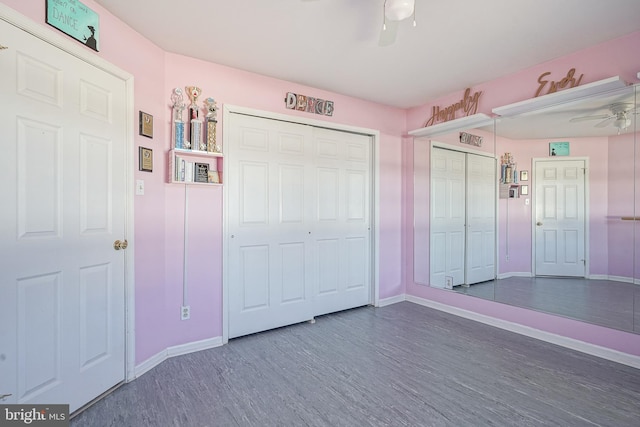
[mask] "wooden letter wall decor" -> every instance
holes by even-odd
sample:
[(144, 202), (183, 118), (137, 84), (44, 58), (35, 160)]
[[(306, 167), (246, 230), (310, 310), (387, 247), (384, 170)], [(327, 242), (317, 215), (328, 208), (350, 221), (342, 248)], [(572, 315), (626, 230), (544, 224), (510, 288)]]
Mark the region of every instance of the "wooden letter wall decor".
[[(544, 78), (551, 74), (551, 72), (546, 72), (540, 75), (537, 80), (539, 84), (538, 90), (536, 92), (534, 97), (537, 97), (541, 95), (553, 93), (559, 90), (567, 88), (572, 88), (578, 86), (581, 82), (584, 75), (582, 73), (577, 80), (575, 77), (576, 70), (577, 69), (573, 68), (568, 71), (567, 75), (557, 82), (553, 81), (544, 80)], [(550, 84), (548, 89), (545, 94), (543, 92), (548, 82)]]
[(483, 91), (479, 91), (471, 95), (471, 89), (467, 88), (464, 93), (463, 97), (460, 101), (453, 104), (442, 109), (438, 106), (434, 106), (432, 110), (432, 115), (426, 122), (424, 126), (425, 127), (433, 125), (439, 122), (444, 122), (455, 119), (457, 111), (463, 111), (465, 117), (466, 116), (477, 113), (479, 99)]

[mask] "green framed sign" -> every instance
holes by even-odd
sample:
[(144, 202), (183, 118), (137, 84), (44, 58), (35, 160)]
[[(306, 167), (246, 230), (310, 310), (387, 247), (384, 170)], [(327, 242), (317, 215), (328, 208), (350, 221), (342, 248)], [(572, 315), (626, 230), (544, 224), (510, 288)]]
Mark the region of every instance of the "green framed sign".
[(549, 142), (549, 156), (570, 156), (570, 142)]
[(46, 23), (77, 40), (96, 51), (99, 51), (99, 15), (78, 0), (46, 0)]

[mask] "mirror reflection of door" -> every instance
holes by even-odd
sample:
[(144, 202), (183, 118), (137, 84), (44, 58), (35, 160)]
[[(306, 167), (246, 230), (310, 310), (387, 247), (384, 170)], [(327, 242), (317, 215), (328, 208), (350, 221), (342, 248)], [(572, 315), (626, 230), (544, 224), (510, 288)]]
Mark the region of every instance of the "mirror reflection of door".
[(585, 240), (585, 183), (586, 177), (585, 160), (565, 160), (561, 161), (551, 160), (534, 160), (536, 188), (535, 211), (535, 276), (560, 276), (585, 277), (586, 273)]
[(460, 285), (467, 285), (495, 279), (495, 159), (485, 156), (434, 147), (431, 153), (430, 272), (430, 282), (433, 287), (450, 288)]

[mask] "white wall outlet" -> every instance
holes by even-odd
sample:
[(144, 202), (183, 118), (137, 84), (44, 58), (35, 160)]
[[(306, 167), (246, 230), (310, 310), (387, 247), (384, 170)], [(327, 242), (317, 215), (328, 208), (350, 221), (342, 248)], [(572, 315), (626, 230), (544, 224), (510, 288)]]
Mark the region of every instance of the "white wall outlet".
[(453, 277), (451, 276), (445, 276), (445, 289), (453, 289)]
[(190, 306), (182, 306), (181, 309), (181, 320), (189, 320), (190, 318)]

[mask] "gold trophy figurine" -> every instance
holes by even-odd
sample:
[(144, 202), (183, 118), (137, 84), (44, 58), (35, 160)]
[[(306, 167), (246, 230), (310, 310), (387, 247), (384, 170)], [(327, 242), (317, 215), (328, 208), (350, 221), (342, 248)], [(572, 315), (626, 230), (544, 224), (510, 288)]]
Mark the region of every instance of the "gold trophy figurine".
[(209, 97), (204, 101), (207, 112), (205, 119), (206, 126), (205, 127), (205, 134), (206, 148), (207, 152), (212, 152), (217, 153), (221, 152), (220, 146), (216, 145), (216, 136), (217, 114), (217, 109), (216, 102), (213, 98)]
[(202, 139), (202, 120), (199, 119), (199, 109), (197, 105), (197, 100), (203, 91), (198, 87), (194, 86), (187, 86), (185, 89), (192, 103), (188, 107), (188, 118), (189, 122), (187, 126), (189, 130), (189, 147), (193, 150), (199, 150)]

